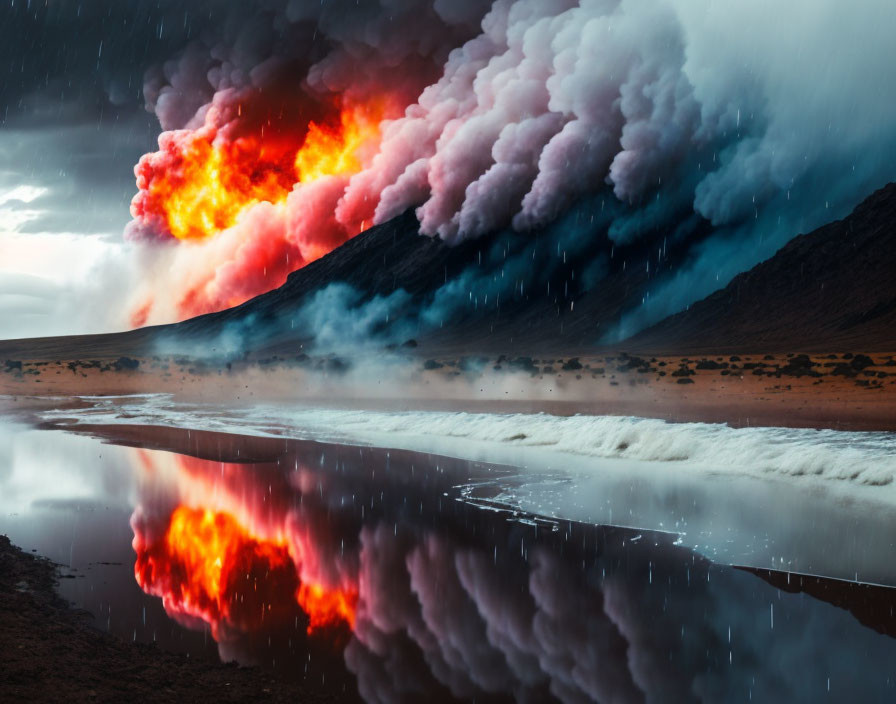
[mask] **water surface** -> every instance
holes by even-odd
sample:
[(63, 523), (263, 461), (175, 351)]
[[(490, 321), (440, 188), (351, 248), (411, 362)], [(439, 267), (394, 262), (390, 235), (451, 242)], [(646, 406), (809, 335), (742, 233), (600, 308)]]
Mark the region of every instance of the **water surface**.
[[(651, 701), (892, 700), (896, 670), (895, 596), (889, 588), (800, 576), (793, 570), (757, 571), (737, 568), (684, 545), (681, 530), (651, 531), (618, 520), (644, 511), (662, 495), (634, 482), (631, 491), (579, 496), (584, 508), (603, 518), (612, 510), (617, 525), (599, 525), (567, 518), (578, 484), (565, 475), (529, 475), (519, 467), (412, 451), (172, 428), (94, 428), (104, 439), (6, 424), (0, 431), (0, 529), (25, 549), (35, 549), (64, 565), (61, 593), (95, 615), (96, 624), (120, 636), (265, 667), (282, 677), (317, 677), (367, 701), (418, 701), (422, 697), (467, 700)], [(685, 522), (698, 520), (685, 512), (687, 486), (669, 503)], [(532, 511), (539, 495), (554, 508)], [(854, 530), (869, 530), (866, 516)]]

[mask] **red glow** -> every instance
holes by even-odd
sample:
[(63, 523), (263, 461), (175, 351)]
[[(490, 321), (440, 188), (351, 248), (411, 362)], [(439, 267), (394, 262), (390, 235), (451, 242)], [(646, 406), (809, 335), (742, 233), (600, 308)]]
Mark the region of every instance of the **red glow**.
[(355, 610), (357, 599), (357, 593), (348, 593), (338, 590), (327, 590), (321, 586), (304, 583), (299, 586), (296, 596), (301, 607), (309, 616), (308, 632), (310, 633), (319, 628), (338, 624), (342, 622), (346, 623), (353, 629), (355, 621)]
[(309, 617), (308, 634), (325, 627), (354, 626), (357, 590), (343, 590), (301, 581), (287, 541), (281, 538), (266, 538), (254, 535), (232, 515), (226, 512), (192, 508), (182, 505), (173, 510), (166, 532), (160, 539), (152, 540), (137, 532), (133, 541), (137, 556), (135, 572), (138, 583), (144, 591), (161, 596), (167, 612), (201, 619), (211, 625), (213, 634), (216, 638), (222, 623), (237, 624), (249, 631), (273, 609), (294, 598)]
[(352, 177), (367, 167), (379, 148), (381, 120), (395, 116), (402, 107), (388, 96), (356, 102), (335, 98), (325, 100), (285, 91), (220, 92), (206, 109), (199, 126), (164, 132), (159, 138), (159, 150), (143, 155), (135, 169), (138, 192), (130, 203), (133, 220), (125, 230), (129, 239), (179, 245), (168, 250), (161, 266), (151, 257), (152, 265), (128, 305), (131, 326), (172, 322), (232, 307), (283, 284), (289, 274), (335, 249), (364, 229), (363, 217), (337, 216), (338, 206)]
[(312, 120), (301, 126), (275, 123), (269, 119), (254, 129), (243, 128), (236, 136), (208, 121), (198, 130), (178, 130), (163, 133), (159, 139), (159, 151), (142, 157), (135, 170), (139, 192), (132, 201), (132, 215), (139, 220), (156, 223), (176, 239), (204, 239), (234, 225), (241, 213), (261, 202), (282, 203), (297, 183), (307, 184), (325, 177), (351, 175), (361, 169), (360, 151), (378, 141), (382, 108), (373, 106), (343, 108), (328, 119)]

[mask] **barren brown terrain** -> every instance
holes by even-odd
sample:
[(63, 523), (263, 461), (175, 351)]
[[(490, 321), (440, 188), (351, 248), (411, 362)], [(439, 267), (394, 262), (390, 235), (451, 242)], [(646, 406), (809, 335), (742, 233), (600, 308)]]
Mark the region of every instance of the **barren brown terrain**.
[(405, 356), (389, 368), (365, 368), (362, 361), (328, 357), (269, 358), (218, 366), (176, 357), (58, 360), (0, 360), (0, 393), (16, 399), (13, 405), (50, 401), (46, 397), (124, 394), (168, 392), (185, 399), (241, 404), (262, 400), (290, 400), (310, 404), (403, 408), (632, 415), (679, 421), (726, 422), (734, 426), (766, 425), (864, 430), (896, 430), (896, 353), (839, 353), (821, 354), (768, 354), (676, 356), (637, 356), (621, 353), (575, 357), (490, 357), (470, 358)]

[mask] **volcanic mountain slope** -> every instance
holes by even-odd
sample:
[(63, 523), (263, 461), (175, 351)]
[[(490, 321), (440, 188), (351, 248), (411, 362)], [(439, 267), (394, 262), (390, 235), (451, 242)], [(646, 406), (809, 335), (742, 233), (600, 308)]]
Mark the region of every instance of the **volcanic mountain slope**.
[[(391, 316), (407, 321), (399, 333), (383, 325), (373, 343), (401, 342), (412, 337), (431, 352), (460, 353), (561, 350), (594, 346), (602, 332), (643, 296), (653, 277), (672, 268), (673, 255), (648, 272), (643, 266), (626, 266), (626, 262), (646, 259), (646, 245), (614, 249), (605, 231), (592, 233), (576, 253), (557, 243), (567, 230), (557, 227), (552, 234), (536, 233), (530, 236), (504, 231), (451, 247), (440, 239), (421, 236), (413, 210), (392, 220), (367, 230), (324, 257), (291, 274), (282, 286), (232, 309), (201, 316), (173, 325), (153, 327), (117, 334), (0, 342), (0, 358), (48, 359), (152, 354), (154, 350), (185, 342), (184, 350), (203, 344), (211, 351), (220, 343), (223, 331), (231, 331), (247, 352), (274, 351), (291, 354), (310, 341), (314, 331), (292, 325), (298, 312), (314, 304), (316, 294), (335, 282), (349, 284), (362, 302), (401, 291), (407, 294)], [(443, 323), (423, 323), (422, 311), (429, 310), (438, 296), (446, 311)], [(594, 265), (599, 287), (587, 286), (582, 272)]]
[(418, 297), (433, 286), (434, 271), (440, 273), (439, 282), (467, 266), (472, 255), (473, 245), (450, 248), (440, 240), (417, 235), (417, 222), (412, 213), (407, 213), (382, 225), (371, 228), (322, 258), (291, 274), (282, 286), (234, 308), (201, 316), (176, 324), (148, 327), (123, 333), (0, 341), (0, 357), (67, 358), (79, 355), (110, 357), (125, 354), (148, 354), (159, 340), (212, 340), (228, 325), (264, 328), (263, 345), (272, 336), (282, 342), (302, 339), (303, 335), (284, 329), (279, 336), (272, 326), (281, 325), (285, 317), (303, 306), (310, 295), (335, 282), (349, 282), (367, 295), (387, 294), (401, 288)]
[[(646, 259), (646, 246), (635, 246), (615, 251), (605, 232), (592, 233), (589, 245), (574, 253), (557, 247), (558, 229), (530, 236), (504, 231), (454, 246), (418, 234), (418, 222), (411, 211), (365, 232), (323, 258), (290, 275), (285, 285), (235, 308), (190, 320), (175, 327), (179, 337), (200, 339), (224, 329), (262, 331), (261, 339), (250, 342), (268, 350), (288, 351), (309, 340), (309, 331), (291, 328), (296, 312), (316, 303), (313, 296), (335, 282), (349, 284), (364, 302), (400, 291), (409, 295), (389, 315), (398, 320), (411, 320), (410, 325), (383, 325), (378, 331), (383, 339), (401, 342), (411, 336), (430, 352), (456, 353), (501, 353), (510, 349), (530, 352), (555, 351), (593, 347), (603, 332), (644, 295), (653, 276), (669, 271), (675, 258), (671, 256), (650, 274), (645, 268), (624, 265), (626, 261)], [(582, 272), (597, 263), (599, 287), (582, 282)], [(437, 300), (444, 317), (436, 324), (433, 313)]]
[(791, 240), (771, 258), (734, 278), (728, 286), (624, 342), (624, 348), (682, 353), (740, 351), (830, 351), (834, 350), (889, 351), (896, 349), (896, 183), (891, 183), (868, 197), (849, 216)]
[[(234, 308), (178, 323), (117, 334), (0, 342), (0, 359), (82, 359), (155, 354), (165, 348), (174, 353), (182, 342), (184, 355), (199, 350), (222, 354), (224, 331), (236, 332), (238, 354), (276, 352), (288, 358), (307, 348), (315, 330), (293, 323), (302, 311), (317, 305), (317, 294), (336, 282), (349, 285), (356, 293), (353, 305), (402, 291), (401, 300), (372, 338), (376, 349), (414, 337), (425, 354), (585, 353), (598, 347), (599, 339), (640, 302), (658, 278), (672, 274), (687, 253), (670, 251), (657, 261), (655, 239), (625, 248), (613, 245), (605, 231), (577, 231), (576, 217), (528, 236), (506, 231), (451, 246), (436, 238), (420, 236), (413, 210), (390, 221), (367, 230), (324, 257), (291, 274), (282, 286)], [(621, 344), (620, 348), (670, 353), (700, 351), (880, 350), (896, 347), (896, 183), (869, 196), (849, 217), (792, 240), (772, 258), (734, 279), (727, 287)], [(425, 317), (438, 303), (445, 312), (444, 318)], [(340, 311), (324, 311), (324, 321)]]

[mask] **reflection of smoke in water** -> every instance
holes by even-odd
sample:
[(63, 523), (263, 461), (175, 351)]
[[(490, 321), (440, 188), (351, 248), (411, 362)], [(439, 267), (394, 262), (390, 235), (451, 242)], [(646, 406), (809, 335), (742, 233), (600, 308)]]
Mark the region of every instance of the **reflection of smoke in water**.
[[(555, 525), (516, 521), (454, 500), (459, 476), (469, 480), (471, 468), (466, 462), (410, 453), (270, 439), (223, 441), (214, 435), (220, 456), (245, 458), (238, 464), (142, 451), (140, 500), (132, 518), (138, 579), (145, 588), (164, 597), (168, 613), (188, 625), (210, 624), (223, 658), (260, 663), (272, 652), (265, 634), (279, 625), (287, 630), (293, 658), (302, 659), (301, 644), (321, 641), (340, 649), (363, 697), (370, 701), (396, 701), (436, 695), (468, 699), (504, 694), (520, 700), (599, 701), (703, 700), (719, 701), (749, 690), (760, 699), (788, 688), (766, 650), (768, 600), (776, 600), (775, 647), (791, 649), (807, 635), (823, 643), (835, 630), (859, 657), (889, 657), (872, 632), (860, 627), (847, 612), (782, 595), (746, 573), (711, 566), (705, 559), (672, 544), (673, 537), (562, 522)], [(789, 695), (815, 691), (819, 672), (836, 671), (842, 682), (874, 691), (874, 683), (859, 683), (831, 653), (811, 652), (800, 667), (812, 672)], [(204, 442), (204, 434), (193, 430), (188, 443)], [(300, 584), (311, 585), (304, 601), (296, 589)], [(315, 613), (325, 615), (315, 628)]]

